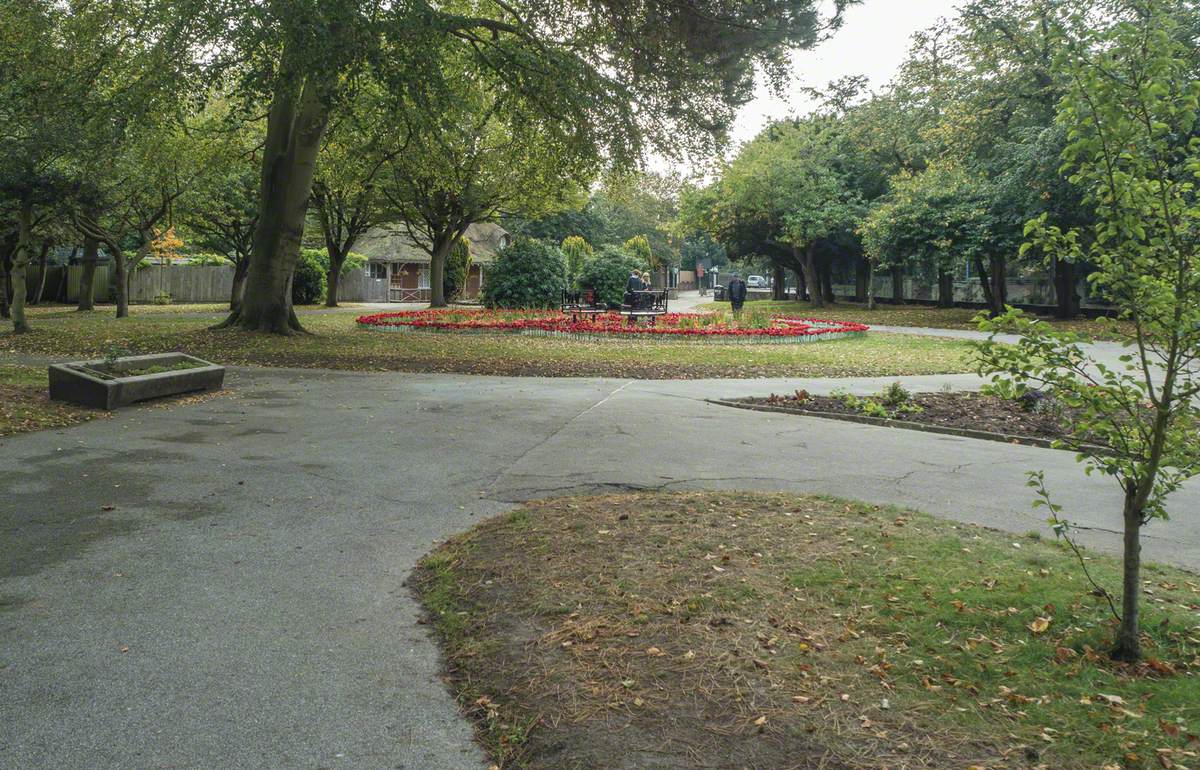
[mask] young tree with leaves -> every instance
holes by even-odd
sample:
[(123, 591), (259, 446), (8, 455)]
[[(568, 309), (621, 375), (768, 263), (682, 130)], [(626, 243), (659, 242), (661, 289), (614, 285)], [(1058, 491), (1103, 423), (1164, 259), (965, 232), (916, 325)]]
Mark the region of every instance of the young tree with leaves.
[(554, 124), (530, 118), (532, 106), (516, 95), (504, 95), (498, 83), (488, 83), (488, 71), (478, 69), (472, 59), (450, 48), (441, 67), (422, 90), (403, 96), (394, 112), (404, 118), (404, 149), (387, 160), (382, 194), (407, 231), (411, 241), (429, 253), (431, 307), (446, 306), (443, 275), (447, 256), (472, 223), (494, 221), (506, 214), (536, 214), (560, 208), (573, 188), (595, 172), (595, 158), (558, 132)]
[(312, 202), (328, 256), (327, 285), (325, 303), (327, 307), (337, 307), (340, 278), (348, 256), (359, 239), (371, 228), (383, 222), (392, 211), (382, 190), (387, 165), (405, 150), (406, 133), (388, 109), (376, 83), (364, 82), (328, 133), (318, 158), (318, 166), (313, 186)]
[[(1080, 33), (1059, 62), (1071, 81), (1058, 116), (1070, 140), (1062, 155), (1072, 181), (1085, 191), (1085, 202), (1094, 209), (1096, 224), (1086, 229), (1062, 229), (1042, 217), (1029, 223), (1030, 243), (1056, 257), (1094, 263), (1093, 284), (1111, 298), (1128, 326), (1115, 328), (1129, 349), (1116, 369), (1091, 359), (1078, 337), (1015, 313), (984, 325), (993, 332), (1014, 327), (1023, 336), (1017, 345), (986, 342), (981, 349), (983, 371), (1010, 390), (1049, 385), (1060, 402), (1074, 410), (1072, 444), (1089, 468), (1113, 477), (1123, 489), (1123, 590), (1113, 657), (1127, 662), (1140, 659), (1141, 532), (1149, 522), (1168, 519), (1167, 499), (1186, 479), (1200, 473), (1200, 404), (1200, 262), (1196, 234), (1200, 232), (1200, 140), (1195, 132), (1200, 116), (1200, 81), (1195, 80), (1195, 50), (1181, 43), (1173, 6), (1161, 0), (1123, 0), (1115, 5), (1122, 19), (1109, 29)], [(1031, 481), (1050, 508), (1057, 533), (1069, 536), (1069, 524), (1062, 519), (1039, 473)], [(1105, 452), (1081, 446), (1085, 443), (1105, 446)], [(1083, 18), (1073, 28), (1086, 31)]]
[(564, 255), (567, 267), (567, 278), (568, 286), (574, 286), (586, 261), (591, 257), (594, 251), (592, 247), (582, 236), (572, 235), (563, 239), (560, 248)]

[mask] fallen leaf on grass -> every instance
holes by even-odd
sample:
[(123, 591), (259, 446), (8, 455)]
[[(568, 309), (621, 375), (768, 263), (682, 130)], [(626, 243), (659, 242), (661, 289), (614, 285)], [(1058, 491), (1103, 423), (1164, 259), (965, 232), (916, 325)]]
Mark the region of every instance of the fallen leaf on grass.
[(1051, 618), (1039, 617), (1035, 619), (1027, 626), (1033, 634), (1039, 634), (1044, 633), (1049, 627), (1051, 622)]

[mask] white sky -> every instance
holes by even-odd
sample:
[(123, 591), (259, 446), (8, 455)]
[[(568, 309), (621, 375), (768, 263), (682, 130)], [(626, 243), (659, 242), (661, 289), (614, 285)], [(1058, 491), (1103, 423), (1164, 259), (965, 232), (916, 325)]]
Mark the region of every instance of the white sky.
[(785, 98), (776, 97), (762, 84), (754, 101), (744, 107), (732, 131), (733, 147), (752, 138), (769, 122), (806, 112), (811, 106), (798, 88), (804, 86), (821, 88), (831, 81), (850, 75), (866, 75), (872, 88), (879, 89), (889, 81), (906, 58), (912, 34), (931, 26), (943, 17), (952, 18), (957, 0), (866, 0), (847, 11), (843, 26), (831, 39), (812, 50), (799, 52), (793, 55), (793, 76)]

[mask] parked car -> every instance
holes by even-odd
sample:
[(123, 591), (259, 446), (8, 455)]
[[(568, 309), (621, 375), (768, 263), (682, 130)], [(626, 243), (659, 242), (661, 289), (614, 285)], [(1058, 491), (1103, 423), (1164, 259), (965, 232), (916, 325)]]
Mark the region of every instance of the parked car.
[(756, 288), (760, 289), (769, 287), (769, 283), (765, 277), (757, 275), (751, 275), (747, 277), (746, 282), (748, 288)]

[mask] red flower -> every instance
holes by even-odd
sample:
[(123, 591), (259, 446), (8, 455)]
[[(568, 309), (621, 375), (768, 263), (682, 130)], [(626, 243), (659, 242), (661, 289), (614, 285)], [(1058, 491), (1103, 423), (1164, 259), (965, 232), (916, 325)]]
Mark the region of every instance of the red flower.
[(631, 325), (618, 313), (609, 313), (577, 320), (558, 311), (518, 311), (439, 309), (382, 313), (360, 316), (356, 323), (365, 327), (512, 332), (537, 332), (555, 334), (667, 337), (671, 336), (745, 338), (794, 338), (866, 332), (870, 328), (863, 324), (781, 316), (773, 318), (771, 326), (764, 328), (735, 328), (723, 322), (694, 326), (689, 325), (697, 316), (672, 313), (659, 316), (653, 326)]

